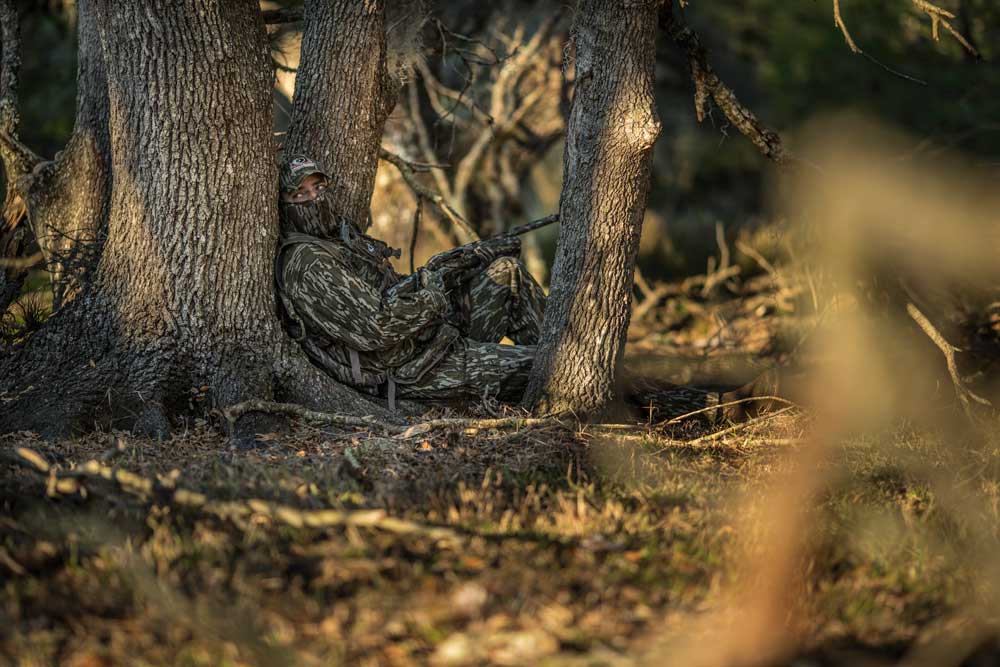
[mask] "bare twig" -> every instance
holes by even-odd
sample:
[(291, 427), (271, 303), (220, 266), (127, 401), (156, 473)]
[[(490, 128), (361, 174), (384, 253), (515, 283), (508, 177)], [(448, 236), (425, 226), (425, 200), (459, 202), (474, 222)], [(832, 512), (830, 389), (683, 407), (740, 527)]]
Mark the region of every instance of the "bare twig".
[(943, 27), (971, 54), (978, 59), (981, 55), (970, 42), (953, 27), (948, 19), (955, 19), (955, 14), (949, 11), (943, 9), (925, 0), (911, 0), (914, 6), (928, 15), (932, 23), (932, 36), (935, 41), (939, 41), (939, 28)]
[(718, 267), (713, 270), (707, 272), (706, 279), (701, 291), (702, 298), (708, 298), (716, 286), (740, 274), (740, 268), (737, 266), (730, 266), (730, 250), (725, 237), (724, 229), (721, 223), (717, 222), (715, 227), (716, 239), (719, 250), (719, 256)]
[[(428, 131), (421, 114), (416, 86), (410, 85), (409, 90), (409, 114), (417, 135), (417, 140), (425, 161), (431, 163), (438, 163), (438, 157), (431, 143)], [(454, 202), (450, 183), (442, 171), (435, 171), (431, 174), (434, 182), (445, 201), (450, 205)]]
[(772, 419), (797, 408), (794, 404), (760, 416), (745, 422), (738, 423), (728, 428), (697, 438), (686, 443), (689, 447), (717, 440), (737, 432), (751, 427)]
[[(978, 59), (982, 56), (968, 39), (959, 32), (951, 23), (949, 19), (955, 19), (955, 14), (925, 0), (911, 0), (912, 4), (920, 11), (926, 14), (931, 21), (932, 36), (935, 41), (939, 41), (940, 29), (942, 27), (953, 36), (966, 51)], [(835, 26), (840, 29), (848, 46), (853, 53), (860, 54), (892, 73), (898, 76), (926, 85), (923, 81), (897, 71), (885, 65), (861, 49), (853, 39), (842, 17), (840, 9), (840, 0), (832, 0)]]
[(779, 402), (791, 407), (800, 407), (795, 403), (787, 399), (776, 396), (752, 396), (731, 401), (703, 408), (674, 417), (662, 424), (664, 426), (671, 425), (701, 414), (718, 410), (724, 408), (750, 402), (769, 401)]
[(423, 197), (418, 195), (413, 217), (412, 227), (409, 250), (410, 273), (415, 273), (415, 251), (417, 243), (423, 205)]
[(833, 0), (834, 25), (840, 29), (848, 46), (853, 53), (858, 53), (861, 51), (854, 41), (847, 27), (842, 18), (840, 7), (840, 0)]

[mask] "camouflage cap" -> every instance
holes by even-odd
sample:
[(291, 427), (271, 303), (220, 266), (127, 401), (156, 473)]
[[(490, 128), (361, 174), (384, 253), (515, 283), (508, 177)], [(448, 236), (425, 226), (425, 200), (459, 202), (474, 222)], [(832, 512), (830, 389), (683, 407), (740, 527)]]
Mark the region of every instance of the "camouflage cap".
[(297, 190), (308, 176), (318, 174), (329, 180), (329, 176), (320, 164), (308, 157), (301, 155), (294, 155), (282, 163), (279, 170), (279, 180), (281, 191), (289, 193)]

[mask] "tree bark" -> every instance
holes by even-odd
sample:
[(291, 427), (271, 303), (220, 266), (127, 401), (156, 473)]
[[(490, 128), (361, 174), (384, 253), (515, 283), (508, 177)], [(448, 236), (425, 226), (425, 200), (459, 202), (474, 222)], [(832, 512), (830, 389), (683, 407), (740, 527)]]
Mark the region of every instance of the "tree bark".
[[(321, 162), (331, 177), (328, 194), (335, 214), (355, 221), (363, 226), (367, 220), (378, 161), (378, 152), (386, 119), (397, 99), (400, 82), (388, 68), (384, 0), (306, 0), (304, 13), (305, 25), (293, 103), (292, 116), (284, 148), (285, 155), (304, 154)], [(322, 230), (326, 236), (336, 230)]]
[(579, 0), (574, 27), (576, 86), (568, 127), (564, 161), (564, 181), (560, 203), (561, 229), (541, 341), (524, 404), (546, 413), (572, 412), (580, 416), (598, 417), (612, 407), (618, 395), (616, 374), (623, 352), (630, 311), (634, 265), (649, 185), (652, 149), (661, 129), (653, 93), (657, 11), (655, 0)]
[[(2, 220), (0, 218), (0, 259), (15, 260), (26, 252), (32, 241), (27, 230), (21, 223), (25, 215), (25, 205), (16, 188), (17, 179), (30, 171), (40, 158), (25, 150), (18, 137), (19, 118), (18, 103), (18, 90), (20, 67), (20, 33), (17, 9), (12, 0), (0, 0), (0, 48), (2, 52), (0, 59), (0, 158), (3, 164), (5, 191)], [(12, 302), (16, 299), (27, 276), (27, 268), (19, 265), (6, 265), (0, 268), (0, 318), (4, 315)]]
[(78, 31), (78, 60), (76, 121), (73, 133), (65, 148), (52, 161), (38, 165), (32, 173), (19, 179), (16, 187), (25, 200), (35, 237), (44, 255), (53, 286), (53, 310), (57, 309), (77, 292), (83, 282), (96, 265), (106, 231), (111, 191), (108, 87), (95, 0), (77, 0)]
[[(251, 398), (305, 399), (310, 406), (378, 413), (377, 407), (352, 394), (313, 369), (280, 330), (273, 293), (273, 261), (277, 240), (276, 179), (271, 132), (271, 73), (262, 17), (255, 0), (178, 0), (174, 2), (126, 3), (98, 0), (110, 105), (110, 146), (113, 178), (107, 239), (91, 284), (0, 366), (0, 430), (29, 429), (52, 435), (91, 426), (94, 420), (148, 432), (166, 432), (171, 414), (205, 411)], [(252, 433), (256, 423), (241, 420), (240, 429)]]

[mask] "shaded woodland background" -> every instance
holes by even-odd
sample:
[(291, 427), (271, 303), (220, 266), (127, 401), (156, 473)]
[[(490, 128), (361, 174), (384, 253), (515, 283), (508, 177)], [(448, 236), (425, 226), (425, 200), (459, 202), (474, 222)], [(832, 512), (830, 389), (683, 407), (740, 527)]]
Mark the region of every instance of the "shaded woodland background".
[[(851, 53), (832, 21), (830, 3), (769, 0), (736, 0), (722, 3), (689, 2), (683, 18), (700, 33), (718, 74), (766, 125), (786, 135), (813, 116), (854, 110), (914, 136), (911, 157), (931, 157), (947, 149), (962, 152), (975, 164), (1000, 171), (1000, 70), (992, 62), (1000, 40), (1000, 4), (991, 0), (961, 0), (948, 5), (958, 15), (957, 27), (984, 56), (978, 64), (954, 39), (932, 40), (926, 19), (914, 13), (908, 0), (841, 3), (854, 40), (883, 65)], [(718, 252), (714, 229), (721, 222), (730, 238), (768, 226), (768, 161), (715, 109), (699, 124), (693, 112), (692, 87), (685, 57), (669, 40), (661, 39), (657, 59), (657, 102), (665, 129), (655, 147), (654, 171), (638, 267), (650, 279), (672, 279), (705, 271), (707, 260)], [(76, 61), (74, 14), (72, 2), (23, 2), (22, 140), (47, 159), (65, 144), (73, 125)], [(438, 0), (426, 3), (427, 14), (460, 35), (483, 40), (503, 59), (505, 46), (495, 35), (525, 30), (529, 38), (552, 10), (541, 3), (513, 0), (502, 4)], [(555, 135), (518, 188), (520, 210), (510, 213), (509, 226), (556, 210), (560, 186), (562, 145)], [(408, 191), (385, 184), (399, 177), (392, 166), (382, 161), (373, 205), (377, 232), (407, 251), (414, 198)], [(465, 71), (454, 50), (442, 52), (438, 26), (431, 20), (422, 29), (426, 63), (437, 72), (451, 70), (451, 85), (461, 90)], [(468, 144), (443, 140), (453, 129), (425, 113), (441, 162), (453, 162), (463, 155)], [(276, 131), (283, 131), (288, 121), (287, 75), (279, 71), (276, 98)], [(388, 146), (407, 112), (411, 91), (405, 90), (387, 126)], [(440, 234), (419, 245), (417, 263), (439, 249), (449, 238)], [(294, 36), (275, 31), (276, 62), (287, 62), (278, 49), (295, 50)], [(555, 229), (539, 235), (542, 257), (552, 259)], [(552, 28), (555, 41), (567, 30), (569, 9), (561, 26)], [(923, 82), (926, 86), (888, 72), (885, 66)], [(483, 65), (483, 81), (501, 65)], [(40, 273), (30, 286), (44, 288), (44, 277)], [(421, 87), (417, 71), (406, 88)], [(541, 275), (546, 270), (536, 262), (532, 269)], [(446, 42), (464, 46), (456, 36)]]

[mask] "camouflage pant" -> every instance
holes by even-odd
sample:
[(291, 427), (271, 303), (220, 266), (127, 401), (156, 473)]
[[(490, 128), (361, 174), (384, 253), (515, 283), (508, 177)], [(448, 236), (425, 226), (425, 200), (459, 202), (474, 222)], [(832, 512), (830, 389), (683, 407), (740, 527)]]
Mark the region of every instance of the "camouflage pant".
[[(417, 383), (399, 387), (399, 396), (427, 400), (479, 400), (488, 396), (507, 402), (519, 402), (523, 395), (534, 359), (543, 317), (545, 296), (537, 283), (518, 259), (502, 258), (495, 261), (461, 291), (452, 295), (453, 320), (463, 334), (445, 357), (434, 366)], [(649, 416), (659, 421), (720, 404), (719, 392), (675, 385), (630, 374), (624, 384), (626, 402), (638, 406), (648, 406)], [(727, 416), (710, 411), (702, 416), (711, 421)], [(513, 340), (516, 345), (502, 345), (498, 342), (505, 336)]]
[[(463, 334), (448, 354), (425, 374), (419, 382), (399, 387), (400, 396), (423, 399), (480, 399), (488, 396), (510, 402), (517, 401), (525, 388), (534, 357), (543, 317), (545, 297), (541, 288), (519, 260), (508, 256), (494, 261), (462, 289), (452, 294), (453, 318)], [(510, 338), (516, 345), (499, 345), (504, 336)]]

